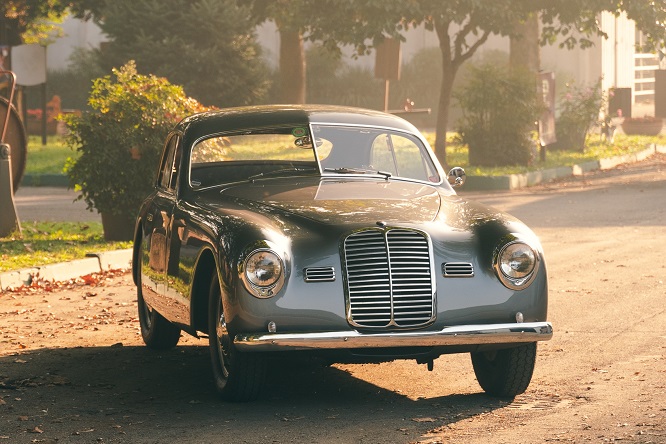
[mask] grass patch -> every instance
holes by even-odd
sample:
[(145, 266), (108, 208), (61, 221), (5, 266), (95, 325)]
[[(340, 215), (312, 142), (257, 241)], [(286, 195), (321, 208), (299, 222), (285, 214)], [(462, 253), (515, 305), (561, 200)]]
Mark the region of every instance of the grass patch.
[(107, 251), (130, 248), (132, 242), (112, 242), (104, 241), (102, 223), (39, 222), (23, 222), (22, 227), (22, 235), (15, 233), (9, 237), (0, 238), (0, 272), (64, 262), (84, 258), (86, 253)]
[(29, 136), (27, 150), (26, 174), (64, 174), (64, 167), (68, 157), (77, 157), (78, 152), (74, 151), (66, 145), (62, 136), (48, 136), (46, 145), (42, 145), (41, 136)]
[[(528, 166), (480, 167), (468, 165), (468, 147), (457, 142), (454, 135), (448, 134), (447, 139), (447, 161), (450, 166), (459, 166), (464, 167), (468, 176), (499, 176), (511, 174), (520, 174), (563, 166), (570, 166), (600, 159), (635, 153), (645, 150), (651, 144), (666, 144), (666, 136), (630, 136), (619, 134), (615, 136), (614, 144), (610, 145), (599, 141), (599, 136), (592, 134), (587, 138), (585, 151), (581, 152), (562, 150), (548, 150), (545, 163), (539, 160)], [(426, 133), (426, 138), (430, 144), (434, 146), (435, 133)]]

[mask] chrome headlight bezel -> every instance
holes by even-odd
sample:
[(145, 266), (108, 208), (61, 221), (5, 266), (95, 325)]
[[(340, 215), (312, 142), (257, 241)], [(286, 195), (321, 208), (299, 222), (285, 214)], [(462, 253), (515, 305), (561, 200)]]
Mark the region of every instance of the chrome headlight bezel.
[[(493, 259), (493, 267), (497, 277), (503, 285), (512, 290), (522, 290), (528, 287), (534, 280), (538, 272), (539, 266), (541, 259), (538, 249), (523, 240), (514, 238), (513, 240), (504, 243), (499, 247), (495, 251)], [(524, 263), (516, 263), (516, 261), (524, 261)]]
[[(239, 275), (247, 291), (254, 296), (261, 299), (271, 298), (280, 291), (284, 284), (285, 280), (285, 264), (284, 260), (274, 249), (268, 248), (257, 248), (250, 251), (243, 259)], [(262, 261), (269, 261), (279, 268), (275, 277), (269, 277), (268, 281), (264, 284), (260, 283), (256, 276), (252, 276), (256, 267)]]

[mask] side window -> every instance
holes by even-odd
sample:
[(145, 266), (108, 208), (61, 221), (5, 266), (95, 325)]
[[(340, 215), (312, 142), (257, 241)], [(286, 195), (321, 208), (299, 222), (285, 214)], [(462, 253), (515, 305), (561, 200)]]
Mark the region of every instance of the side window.
[(396, 176), (426, 181), (437, 181), (439, 180), (430, 161), (424, 154), (421, 149), (420, 145), (410, 138), (397, 134), (380, 134), (374, 141), (372, 146), (371, 163), (373, 168), (391, 173)]
[(164, 152), (158, 178), (158, 185), (162, 188), (169, 190), (175, 190), (176, 182), (178, 171), (180, 154), (177, 149), (178, 145), (179, 137), (175, 134), (168, 141)]

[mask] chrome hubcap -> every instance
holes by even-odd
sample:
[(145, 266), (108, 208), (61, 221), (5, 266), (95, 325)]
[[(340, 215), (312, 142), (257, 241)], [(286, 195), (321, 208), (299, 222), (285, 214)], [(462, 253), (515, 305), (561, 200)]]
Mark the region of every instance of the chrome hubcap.
[(222, 311), (221, 302), (219, 303), (218, 310), (216, 332), (218, 349), (218, 353), (221, 369), (224, 377), (228, 379), (229, 373), (229, 357), (230, 341), (224, 314)]

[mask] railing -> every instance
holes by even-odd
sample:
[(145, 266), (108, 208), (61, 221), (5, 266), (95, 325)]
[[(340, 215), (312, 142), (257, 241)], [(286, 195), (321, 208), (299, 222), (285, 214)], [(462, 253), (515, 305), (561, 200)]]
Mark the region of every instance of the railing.
[(636, 53), (634, 57), (635, 61), (634, 68), (634, 84), (632, 102), (637, 103), (654, 102), (655, 88), (655, 70), (659, 69), (659, 63), (656, 54)]

